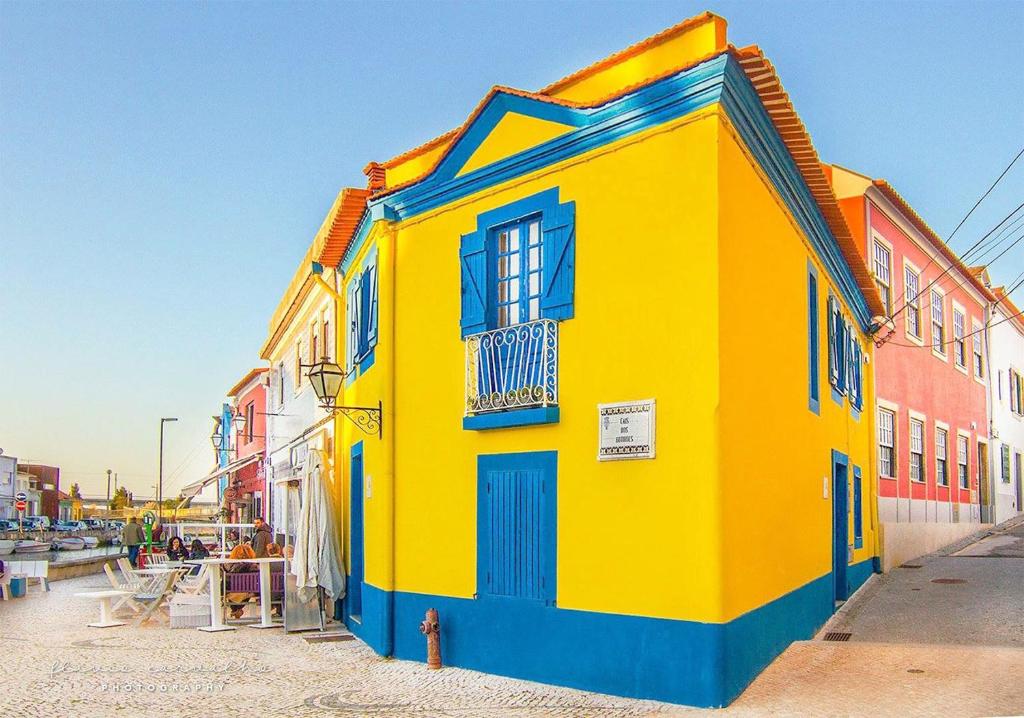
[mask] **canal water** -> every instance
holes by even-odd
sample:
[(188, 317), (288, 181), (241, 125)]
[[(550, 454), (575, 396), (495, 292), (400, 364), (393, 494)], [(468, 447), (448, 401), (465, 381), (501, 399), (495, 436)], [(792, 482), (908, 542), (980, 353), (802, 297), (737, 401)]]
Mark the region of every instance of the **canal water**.
[(15, 552), (6, 556), (0, 557), (0, 560), (9, 560), (13, 561), (26, 560), (47, 561), (55, 566), (65, 563), (91, 558), (95, 558), (107, 556), (115, 556), (126, 553), (123, 546), (115, 546), (107, 545), (94, 548), (86, 548), (79, 550), (68, 550), (31, 553), (21, 553)]

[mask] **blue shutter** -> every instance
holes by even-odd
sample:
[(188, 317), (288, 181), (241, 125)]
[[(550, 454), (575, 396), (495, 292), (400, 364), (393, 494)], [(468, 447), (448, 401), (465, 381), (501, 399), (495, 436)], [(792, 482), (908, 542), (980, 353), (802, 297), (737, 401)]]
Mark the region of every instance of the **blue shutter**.
[(820, 345), (817, 282), (817, 273), (813, 266), (808, 262), (808, 368), (809, 390), (809, 408), (816, 413), (819, 411), (820, 384), (819, 379), (819, 349)]
[(827, 306), (828, 316), (828, 341), (830, 384), (839, 389), (839, 359), (837, 335), (836, 312), (836, 299), (830, 294), (828, 298)]
[(460, 249), (461, 283), (461, 316), (460, 325), (462, 338), (486, 330), (486, 314), (488, 286), (487, 279), (488, 266), (486, 246), (486, 232), (482, 230), (461, 236)]
[(854, 544), (855, 548), (863, 548), (863, 528), (862, 505), (862, 477), (860, 468), (855, 466), (853, 469), (853, 505), (854, 537)]
[(352, 369), (358, 354), (359, 334), (359, 322), (360, 276), (355, 274), (349, 282), (347, 289), (347, 297), (346, 318), (348, 326), (346, 353), (348, 370)]
[(376, 256), (374, 256), (372, 261), (366, 271), (369, 287), (368, 293), (369, 297), (369, 305), (367, 313), (367, 346), (371, 349), (376, 346), (378, 331), (378, 270), (376, 262)]
[(558, 205), (551, 211), (545, 212), (542, 222), (543, 284), (541, 299), (541, 316), (548, 319), (563, 320), (574, 317), (575, 218), (575, 201)]
[(360, 275), (359, 303), (358, 322), (358, 345), (357, 358), (361, 360), (368, 352), (369, 348), (368, 341), (369, 319), (369, 314), (371, 307), (371, 298), (370, 294), (371, 286), (371, 281), (370, 270), (366, 269)]

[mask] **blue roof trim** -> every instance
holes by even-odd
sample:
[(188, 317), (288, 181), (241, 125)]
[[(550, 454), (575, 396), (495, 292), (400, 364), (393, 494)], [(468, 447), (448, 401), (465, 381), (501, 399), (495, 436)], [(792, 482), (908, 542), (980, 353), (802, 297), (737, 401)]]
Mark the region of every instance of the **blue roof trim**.
[[(720, 56), (595, 108), (576, 109), (524, 97), (497, 93), (459, 142), (451, 162), (447, 158), (427, 177), (417, 183), (370, 203), (371, 208), (382, 203), (389, 206), (400, 220), (405, 220), (513, 178), (579, 155), (622, 138), (688, 114), (716, 102), (720, 97), (726, 57)], [(550, 120), (557, 107), (558, 116), (580, 128), (536, 146), (458, 177), (454, 176), (482, 140), (476, 128), (478, 121), (490, 129), (512, 106), (518, 113)]]
[[(831, 230), (749, 80), (731, 55), (723, 54), (594, 108), (576, 109), (498, 90), (436, 169), (423, 180), (377, 200), (371, 200), (355, 237), (341, 262), (344, 273), (369, 231), (367, 216), (401, 222), (483, 190), (686, 115), (719, 101), (806, 236), (863, 331), (871, 331), (869, 308)], [(571, 125), (577, 128), (546, 142), (460, 176), (455, 175), (504, 115), (509, 111)]]
[(815, 250), (864, 332), (870, 332), (871, 316), (865, 299), (822, 213), (749, 80), (737, 62), (731, 56), (725, 72), (725, 90), (722, 101), (728, 115), (759, 163), (771, 180)]

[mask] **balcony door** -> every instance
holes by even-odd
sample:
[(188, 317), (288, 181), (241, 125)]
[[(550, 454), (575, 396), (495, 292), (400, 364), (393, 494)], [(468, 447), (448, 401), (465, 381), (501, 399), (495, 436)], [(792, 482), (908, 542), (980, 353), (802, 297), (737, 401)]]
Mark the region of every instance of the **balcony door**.
[(478, 389), (481, 394), (495, 397), (494, 406), (513, 406), (527, 402), (532, 395), (542, 391), (543, 383), (541, 361), (543, 354), (545, 334), (543, 327), (536, 323), (541, 317), (542, 267), (542, 249), (541, 218), (536, 216), (504, 225), (493, 230), (490, 239), (493, 244), (491, 255), (494, 259), (494, 313), (489, 340), (481, 346)]

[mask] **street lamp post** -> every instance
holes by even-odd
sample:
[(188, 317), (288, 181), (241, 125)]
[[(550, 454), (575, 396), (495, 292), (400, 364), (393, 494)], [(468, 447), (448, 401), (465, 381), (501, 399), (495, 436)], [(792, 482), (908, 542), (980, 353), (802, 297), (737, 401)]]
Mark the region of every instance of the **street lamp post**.
[(106, 470), (107, 478), (107, 509), (109, 512), (109, 507), (111, 496), (110, 490), (111, 488), (111, 478), (112, 472), (111, 468)]
[(170, 422), (176, 422), (178, 418), (161, 418), (160, 423), (160, 437), (158, 483), (157, 499), (158, 517), (158, 523), (162, 524), (162, 493), (163, 471), (163, 459), (164, 427), (165, 423)]

